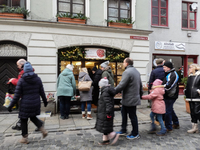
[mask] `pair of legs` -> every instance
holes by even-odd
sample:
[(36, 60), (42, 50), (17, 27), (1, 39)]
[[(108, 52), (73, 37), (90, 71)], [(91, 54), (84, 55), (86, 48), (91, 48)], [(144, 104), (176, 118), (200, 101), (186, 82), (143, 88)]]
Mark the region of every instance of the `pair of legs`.
[(69, 118), (70, 108), (71, 97), (69, 96), (59, 96), (60, 102), (60, 108), (61, 118), (64, 119), (68, 119)]
[(190, 109), (191, 122), (193, 123), (197, 123), (198, 121), (199, 119), (200, 121), (200, 102), (189, 101)]
[(165, 125), (168, 130), (172, 130), (172, 123), (173, 121), (173, 125), (179, 125), (178, 117), (177, 116), (174, 111), (173, 106), (174, 102), (175, 104), (176, 99), (164, 99), (166, 107), (165, 121)]
[(103, 141), (98, 143), (101, 145), (105, 145), (110, 144), (112, 145), (116, 143), (119, 137), (119, 134), (116, 134), (115, 132), (112, 132), (108, 133), (104, 133), (103, 136)]
[(121, 109), (122, 117), (122, 124), (121, 128), (122, 127), (121, 131), (122, 133), (126, 133), (127, 131), (127, 116), (129, 113), (129, 117), (131, 121), (132, 127), (131, 135), (133, 136), (137, 136), (138, 134), (138, 121), (136, 113), (136, 106), (134, 106), (128, 107), (123, 105)]
[(162, 116), (164, 115), (160, 114), (157, 114), (152, 112), (151, 111), (150, 116), (152, 123), (152, 128), (155, 128), (154, 120), (155, 116), (156, 116), (161, 126), (161, 131), (160, 132), (161, 134), (165, 134), (166, 133), (166, 129), (164, 124)]
[[(87, 101), (87, 112), (91, 112), (91, 101)], [(86, 112), (85, 111), (86, 102), (81, 102), (81, 106), (82, 112)]]

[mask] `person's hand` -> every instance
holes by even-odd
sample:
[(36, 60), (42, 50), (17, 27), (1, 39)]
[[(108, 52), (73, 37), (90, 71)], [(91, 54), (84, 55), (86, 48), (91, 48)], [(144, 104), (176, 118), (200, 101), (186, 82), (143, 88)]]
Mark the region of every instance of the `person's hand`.
[(49, 102), (44, 102), (44, 107), (47, 107), (48, 103)]
[(6, 109), (10, 112), (12, 112), (12, 108), (10, 107), (9, 107)]

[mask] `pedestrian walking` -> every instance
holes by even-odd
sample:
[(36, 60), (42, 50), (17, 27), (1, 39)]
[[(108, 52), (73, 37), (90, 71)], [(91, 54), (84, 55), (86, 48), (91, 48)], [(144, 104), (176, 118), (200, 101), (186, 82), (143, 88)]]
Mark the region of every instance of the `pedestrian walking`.
[[(150, 112), (151, 124), (151, 128), (149, 132), (147, 133), (151, 134), (155, 133), (159, 136), (162, 136), (166, 134), (166, 129), (163, 121), (162, 114), (165, 114), (165, 103), (163, 99), (163, 96), (165, 92), (164, 87), (159, 87), (159, 85), (162, 85), (162, 80), (158, 79), (156, 79), (153, 83), (153, 89), (149, 95), (142, 96), (142, 99), (150, 99), (152, 101), (151, 114)], [(161, 127), (161, 131), (160, 131), (156, 133), (156, 125), (155, 126), (154, 119), (156, 115)]]
[(189, 101), (190, 109), (190, 113), (192, 125), (192, 129), (191, 129), (186, 132), (191, 133), (197, 133), (199, 132), (198, 127), (198, 122), (200, 119), (200, 66), (197, 64), (191, 64), (189, 67), (189, 74), (186, 87), (185, 90), (186, 101)]
[(35, 116), (40, 115), (40, 111), (41, 103), (40, 96), (41, 96), (44, 103), (45, 108), (46, 107), (48, 103), (47, 102), (46, 95), (45, 95), (42, 82), (38, 75), (33, 72), (33, 68), (29, 62), (24, 63), (24, 73), (20, 79), (19, 80), (16, 87), (13, 100), (9, 106), (7, 111), (12, 112), (12, 108), (19, 100), (21, 98), (20, 102), (19, 117), (21, 121), (22, 137), (23, 138), (19, 141), (22, 143), (26, 143), (25, 144), (29, 143), (28, 140), (28, 126), (27, 122), (29, 117), (32, 122), (33, 122), (42, 133), (44, 139), (46, 137), (48, 133), (44, 128), (42, 122)]
[(65, 69), (61, 72), (57, 80), (57, 95), (60, 102), (60, 118), (64, 120), (69, 118), (70, 108), (70, 104), (72, 96), (74, 96), (76, 92), (76, 84), (75, 79), (73, 73), (73, 66), (70, 64), (68, 64)]
[(109, 61), (105, 61), (107, 62), (103, 62), (100, 66), (101, 66), (102, 74), (102, 78), (107, 77), (108, 81), (109, 79), (109, 83), (113, 88), (114, 86), (114, 75), (113, 74), (110, 66), (107, 65), (109, 65)]
[[(86, 118), (85, 108), (86, 106), (86, 102), (87, 104), (87, 119), (89, 120), (93, 119), (91, 114), (91, 110), (92, 94), (92, 89), (93, 91), (92, 86), (89, 91), (79, 91), (80, 93), (81, 108), (82, 110), (82, 117), (83, 119)], [(81, 68), (80, 70), (79, 77), (78, 81), (80, 82), (81, 81), (92, 81), (92, 80), (89, 75), (87, 71), (87, 68)]]
[[(172, 131), (172, 129), (178, 129), (180, 128), (179, 123), (179, 121), (177, 116), (174, 110), (173, 106), (175, 102), (178, 97), (179, 90), (178, 81), (179, 78), (177, 73), (176, 73), (175, 69), (170, 61), (166, 61), (163, 66), (163, 68), (166, 74), (166, 77), (164, 79), (162, 84), (163, 84), (165, 90), (164, 99), (166, 107), (165, 121), (165, 125), (167, 129), (168, 132)], [(172, 124), (173, 121), (173, 126)]]
[(122, 106), (121, 110), (122, 116), (122, 121), (121, 130), (118, 132), (117, 133), (121, 135), (126, 135), (127, 129), (127, 114), (129, 114), (129, 117), (131, 121), (132, 126), (132, 130), (130, 134), (131, 135), (126, 136), (127, 139), (135, 139), (140, 138), (138, 131), (138, 121), (136, 113), (136, 107), (141, 104), (140, 98), (141, 98), (143, 93), (142, 88), (142, 84), (140, 76), (140, 74), (137, 70), (133, 65), (133, 60), (129, 58), (126, 58), (123, 63), (123, 65), (125, 68), (125, 70), (122, 75), (122, 78), (120, 82), (116, 88), (115, 86), (116, 93), (123, 91), (122, 96)]
[(115, 89), (109, 85), (109, 82), (107, 78), (105, 77), (99, 81), (99, 85), (101, 93), (100, 98), (98, 102), (97, 113), (97, 118), (95, 127), (97, 131), (103, 133), (103, 140), (100, 142), (99, 143), (100, 145), (104, 145), (111, 144), (112, 145), (116, 143), (119, 137), (119, 134), (115, 134), (117, 133), (113, 132), (113, 128), (114, 110), (114, 103)]

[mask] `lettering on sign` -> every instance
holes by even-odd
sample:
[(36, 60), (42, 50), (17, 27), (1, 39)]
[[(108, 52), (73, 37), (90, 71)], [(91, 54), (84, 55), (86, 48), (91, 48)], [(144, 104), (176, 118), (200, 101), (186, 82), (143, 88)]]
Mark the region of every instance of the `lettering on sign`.
[(102, 49), (98, 48), (100, 49), (96, 48), (85, 48), (86, 52), (86, 57), (84, 58), (89, 59), (105, 59), (105, 54), (106, 50), (104, 49)]
[(148, 40), (148, 37), (136, 36), (130, 36), (130, 39), (143, 40)]
[(185, 43), (180, 43), (170, 42), (156, 41), (155, 42), (155, 50), (175, 50), (184, 51), (185, 49)]

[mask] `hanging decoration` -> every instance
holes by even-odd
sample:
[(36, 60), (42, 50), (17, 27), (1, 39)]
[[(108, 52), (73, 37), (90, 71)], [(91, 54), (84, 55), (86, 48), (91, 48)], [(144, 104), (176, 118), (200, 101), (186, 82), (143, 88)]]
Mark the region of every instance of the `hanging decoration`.
[(123, 62), (124, 59), (130, 56), (129, 55), (129, 54), (120, 50), (108, 48), (106, 50), (106, 60), (109, 60), (111, 62)]

